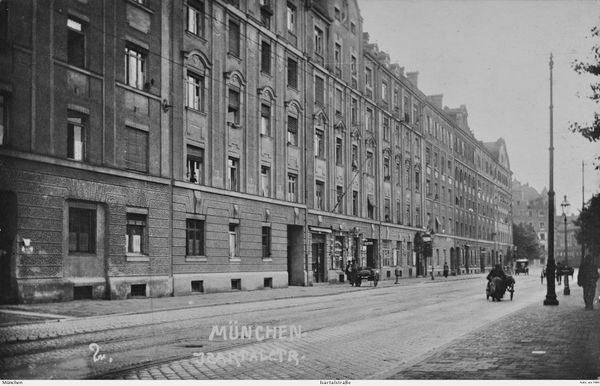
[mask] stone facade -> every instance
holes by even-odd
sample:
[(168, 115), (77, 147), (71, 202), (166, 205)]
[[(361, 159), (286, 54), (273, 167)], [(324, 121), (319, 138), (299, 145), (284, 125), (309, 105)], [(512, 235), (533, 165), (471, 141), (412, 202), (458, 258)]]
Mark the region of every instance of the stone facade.
[[(426, 96), (417, 87), (418, 72), (406, 73), (362, 31), (362, 19), (356, 1), (277, 1), (123, 0), (110, 2), (66, 0), (45, 2), (0, 2), (0, 20), (8, 20), (0, 41), (0, 85), (3, 123), (0, 147), (1, 246), (4, 302), (20, 302), (141, 296), (160, 296), (344, 282), (347, 262), (379, 268), (382, 279), (393, 279), (396, 268), (405, 277), (441, 272), (446, 261), (454, 274), (477, 273), (508, 255), (512, 244), (508, 182), (512, 176), (503, 140), (488, 145), (477, 140), (467, 123), (466, 108), (450, 109), (442, 105), (442, 96)], [(415, 237), (425, 232), (433, 233), (432, 257), (414, 252)]]

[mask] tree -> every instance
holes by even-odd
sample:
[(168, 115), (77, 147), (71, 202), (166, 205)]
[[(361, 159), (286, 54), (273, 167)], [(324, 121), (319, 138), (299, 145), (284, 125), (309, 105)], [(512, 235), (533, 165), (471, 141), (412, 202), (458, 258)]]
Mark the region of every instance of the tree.
[(600, 229), (600, 194), (596, 194), (587, 202), (578, 218), (573, 223), (580, 228), (576, 233), (576, 238), (579, 243), (584, 245), (588, 253), (589, 253), (597, 259), (600, 253), (600, 238), (598, 233)]
[(513, 242), (517, 249), (516, 259), (526, 259), (530, 261), (541, 257), (541, 250), (539, 244), (537, 235), (532, 225), (518, 224), (513, 224)]
[[(600, 141), (600, 114), (595, 111), (592, 124), (574, 122), (570, 124), (569, 128), (572, 132), (581, 134), (585, 138), (592, 142)], [(576, 59), (573, 63), (573, 69), (579, 74), (590, 74), (597, 77), (600, 76), (600, 42), (596, 42), (592, 48), (593, 57), (591, 63), (583, 62)], [(590, 86), (593, 93), (588, 97), (598, 104), (600, 101), (600, 81), (593, 81)], [(593, 27), (591, 31), (592, 38), (600, 38), (600, 29), (597, 27)], [(600, 169), (600, 163), (596, 162), (595, 169)], [(595, 160), (600, 161), (600, 157), (599, 155)]]

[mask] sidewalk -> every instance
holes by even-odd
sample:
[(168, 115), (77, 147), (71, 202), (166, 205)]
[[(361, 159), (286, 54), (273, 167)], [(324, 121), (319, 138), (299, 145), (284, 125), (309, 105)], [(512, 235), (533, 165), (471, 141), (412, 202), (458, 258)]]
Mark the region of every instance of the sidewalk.
[(421, 357), (409, 365), (386, 375), (387, 379), (436, 380), (445, 379), (482, 380), (500, 380), (511, 379), (534, 380), (563, 379), (600, 379), (600, 305), (596, 302), (594, 311), (585, 310), (582, 295), (582, 289), (575, 284), (571, 289), (571, 296), (563, 296), (563, 286), (555, 287), (559, 306), (542, 306), (543, 298), (537, 303), (527, 307), (517, 314), (510, 315), (452, 342), (444, 347), (436, 349), (435, 353)]
[[(233, 304), (302, 297), (327, 296), (347, 292), (374, 289), (372, 282), (363, 282), (361, 287), (356, 288), (347, 283), (336, 284), (318, 284), (308, 287), (291, 286), (286, 288), (269, 289), (250, 291), (235, 291), (172, 297), (131, 299), (123, 300), (80, 300), (65, 302), (30, 304), (8, 305), (0, 306), (0, 326), (30, 323), (44, 321), (57, 321), (62, 319), (124, 314), (134, 314), (179, 309), (229, 304)], [(483, 279), (484, 274), (468, 274), (470, 275), (451, 276), (447, 278), (439, 277), (432, 281), (430, 277), (400, 279), (399, 284), (395, 284), (395, 279), (379, 281), (378, 287), (404, 286), (418, 284), (433, 284), (453, 280)]]

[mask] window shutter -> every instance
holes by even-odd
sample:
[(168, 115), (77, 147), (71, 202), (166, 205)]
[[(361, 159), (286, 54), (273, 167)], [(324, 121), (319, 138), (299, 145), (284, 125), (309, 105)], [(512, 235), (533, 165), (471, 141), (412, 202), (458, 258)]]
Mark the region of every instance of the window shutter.
[(292, 133), (297, 133), (298, 129), (298, 122), (297, 118), (290, 116), (288, 116), (288, 131)]
[(131, 128), (127, 128), (126, 162), (127, 168), (139, 171), (146, 172), (148, 171), (148, 134), (147, 132)]
[(323, 105), (324, 105), (324, 82), (323, 78), (315, 77), (315, 99), (316, 103)]

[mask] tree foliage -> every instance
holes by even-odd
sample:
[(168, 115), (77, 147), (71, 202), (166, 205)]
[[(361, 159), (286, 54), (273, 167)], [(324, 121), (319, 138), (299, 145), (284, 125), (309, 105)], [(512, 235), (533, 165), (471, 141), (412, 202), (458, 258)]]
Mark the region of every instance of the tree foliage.
[[(596, 42), (592, 48), (592, 55), (591, 62), (586, 62), (575, 60), (572, 65), (574, 70), (579, 74), (589, 74), (599, 78), (600, 74), (600, 42), (597, 41), (600, 38), (600, 30), (597, 26), (591, 29), (591, 36), (598, 42)], [(582, 123), (576, 122), (570, 123), (569, 129), (573, 132), (581, 134), (585, 138), (592, 142), (600, 141), (600, 115), (595, 111), (592, 123)], [(596, 103), (600, 103), (600, 80), (597, 79), (590, 84), (591, 95), (587, 97)], [(597, 157), (595, 168), (600, 170), (600, 157)]]
[(600, 256), (600, 194), (596, 194), (591, 199), (584, 207), (578, 218), (573, 223), (579, 227), (579, 229), (576, 234), (577, 241), (585, 246), (586, 250), (592, 254), (592, 256)]
[(513, 224), (513, 242), (517, 249), (516, 259), (525, 259), (532, 260), (540, 258), (542, 254), (539, 244), (537, 234), (532, 225), (527, 224)]

